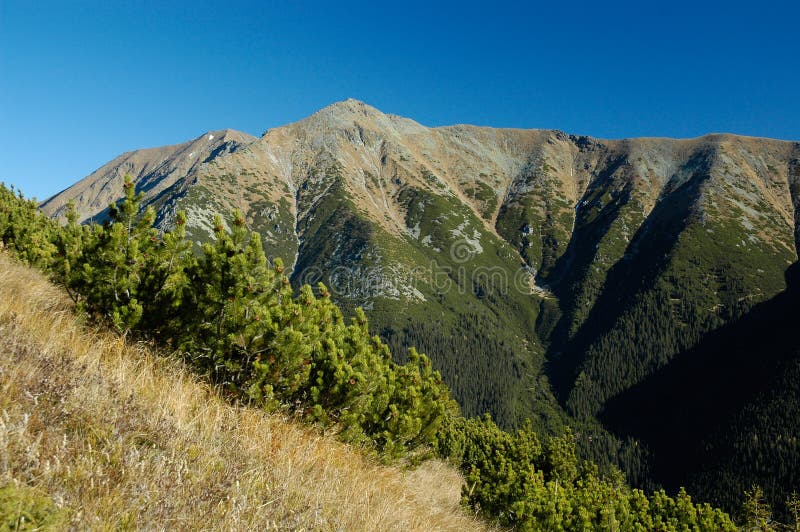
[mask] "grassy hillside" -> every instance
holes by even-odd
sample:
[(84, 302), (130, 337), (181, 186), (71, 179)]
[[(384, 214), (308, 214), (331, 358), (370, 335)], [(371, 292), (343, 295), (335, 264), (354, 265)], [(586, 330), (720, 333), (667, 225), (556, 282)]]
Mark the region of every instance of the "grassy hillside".
[(14, 525), (23, 514), (45, 528), (155, 528), (260, 530), (272, 528), (359, 529), (481, 529), (485, 525), (463, 514), (458, 504), (462, 479), (454, 469), (432, 460), (413, 471), (379, 465), (354, 449), (280, 416), (230, 404), (175, 360), (159, 357), (145, 345), (132, 345), (116, 335), (82, 326), (72, 312), (68, 297), (40, 274), (0, 254), (0, 516), (0, 529)]

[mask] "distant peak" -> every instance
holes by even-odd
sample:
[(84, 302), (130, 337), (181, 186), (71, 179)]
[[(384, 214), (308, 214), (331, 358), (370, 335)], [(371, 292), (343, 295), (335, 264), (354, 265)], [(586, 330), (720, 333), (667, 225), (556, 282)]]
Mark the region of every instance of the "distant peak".
[(349, 98), (345, 100), (336, 102), (320, 110), (318, 113), (341, 115), (346, 114), (375, 115), (384, 115), (381, 111), (359, 100), (353, 98)]
[(337, 108), (346, 107), (344, 108), (371, 107), (362, 101), (352, 98), (348, 98), (341, 101), (335, 102), (328, 107), (333, 108)]

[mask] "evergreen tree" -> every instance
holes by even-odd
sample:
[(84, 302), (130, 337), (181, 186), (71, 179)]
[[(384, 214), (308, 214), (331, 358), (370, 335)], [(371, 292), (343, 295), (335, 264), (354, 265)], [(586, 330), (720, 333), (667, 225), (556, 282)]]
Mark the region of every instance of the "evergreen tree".
[(750, 531), (769, 531), (773, 529), (771, 525), (772, 519), (771, 509), (765, 500), (763, 491), (760, 486), (753, 486), (749, 491), (745, 492), (745, 501), (742, 507), (742, 513), (743, 529)]
[(93, 236), (90, 240), (93, 246), (85, 250), (81, 283), (87, 288), (84, 295), (87, 308), (95, 313), (108, 318), (117, 329), (123, 332), (136, 328), (143, 315), (143, 306), (140, 298), (149, 296), (141, 290), (143, 278), (147, 270), (147, 260), (154, 252), (158, 239), (158, 232), (152, 227), (155, 217), (154, 211), (149, 207), (141, 217), (139, 211), (142, 195), (137, 193), (130, 177), (126, 175), (124, 185), (125, 196), (122, 202), (110, 205), (110, 221), (102, 226), (95, 226)]

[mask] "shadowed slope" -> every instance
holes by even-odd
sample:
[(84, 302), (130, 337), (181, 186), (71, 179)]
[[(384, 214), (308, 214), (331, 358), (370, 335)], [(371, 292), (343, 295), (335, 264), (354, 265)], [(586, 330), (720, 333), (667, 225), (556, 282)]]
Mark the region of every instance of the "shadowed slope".
[(797, 423), (800, 412), (800, 345), (797, 340), (796, 323), (800, 308), (800, 264), (795, 264), (787, 273), (788, 289), (766, 302), (759, 304), (743, 317), (711, 333), (693, 348), (677, 355), (672, 363), (609, 402), (601, 418), (618, 433), (639, 438), (653, 451), (654, 476), (669, 488), (682, 485), (718, 504), (734, 508), (740, 504), (743, 493), (753, 483), (761, 485), (781, 511), (784, 496), (800, 488), (800, 428)]

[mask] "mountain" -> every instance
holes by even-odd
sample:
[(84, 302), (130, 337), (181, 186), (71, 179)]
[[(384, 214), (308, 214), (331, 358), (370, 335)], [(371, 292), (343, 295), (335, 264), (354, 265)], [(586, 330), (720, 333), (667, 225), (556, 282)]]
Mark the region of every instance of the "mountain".
[(602, 140), (550, 130), (497, 129), (464, 125), (430, 128), (351, 99), (330, 106), (297, 123), (274, 129), (257, 138), (229, 130), (208, 133), (184, 145), (126, 153), (40, 206), (46, 213), (59, 217), (71, 199), (83, 220), (103, 218), (109, 203), (122, 198), (122, 175), (131, 174), (163, 227), (168, 227), (179, 209), (188, 213), (187, 233), (198, 245), (210, 238), (213, 214), (242, 210), (251, 229), (261, 234), (268, 252), (287, 261), (294, 285), (324, 281), (343, 308), (365, 307), (376, 332), (400, 354), (410, 344), (429, 354), (467, 415), (490, 411), (501, 425), (511, 427), (530, 417), (538, 429), (557, 433), (566, 423), (578, 428), (579, 444), (598, 461), (621, 464), (635, 482), (649, 481), (649, 450), (626, 431), (611, 436), (597, 421), (611, 400), (644, 382), (702, 343), (709, 333), (737, 320), (786, 290), (785, 269), (797, 260), (800, 211), (800, 143), (718, 134), (688, 140), (656, 139)]

